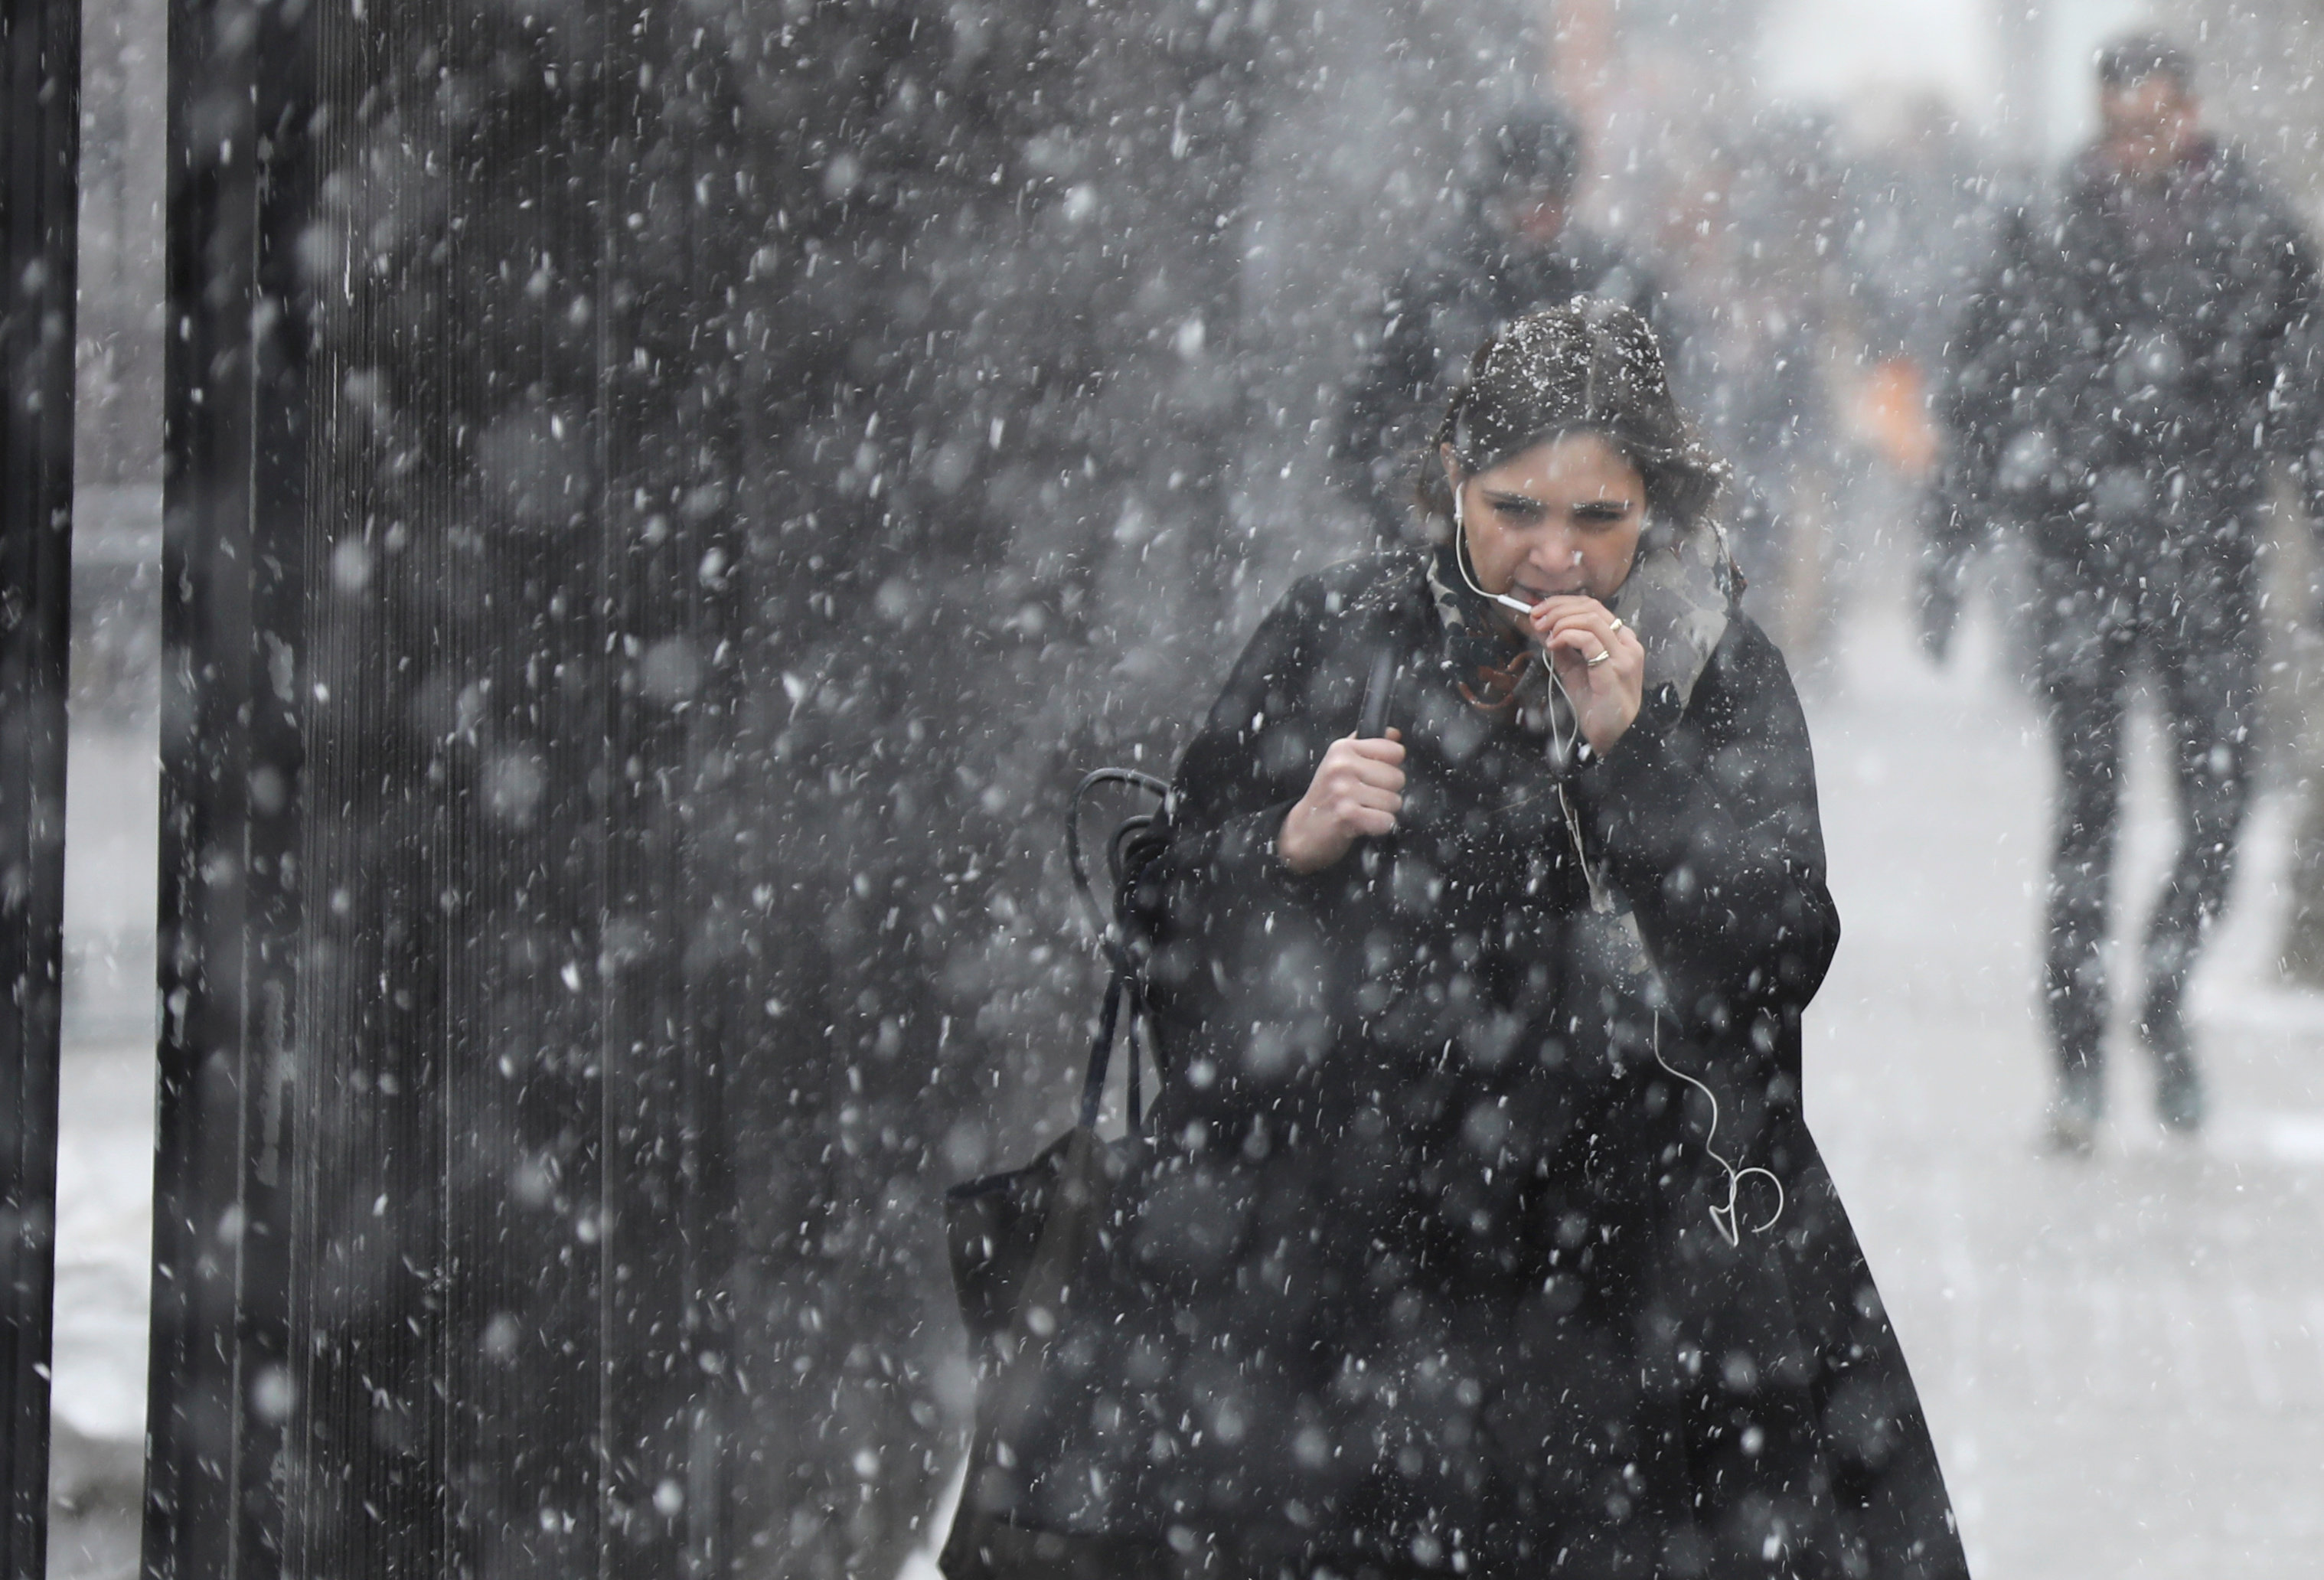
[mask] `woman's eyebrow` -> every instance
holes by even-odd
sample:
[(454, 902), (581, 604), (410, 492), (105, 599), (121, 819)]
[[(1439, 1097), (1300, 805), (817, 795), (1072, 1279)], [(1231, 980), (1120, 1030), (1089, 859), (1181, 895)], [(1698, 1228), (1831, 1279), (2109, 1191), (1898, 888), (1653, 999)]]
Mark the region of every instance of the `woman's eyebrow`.
[(1488, 502), (1494, 504), (1517, 504), (1539, 509), (1545, 508), (1542, 501), (1520, 493), (1489, 489), (1486, 491)]

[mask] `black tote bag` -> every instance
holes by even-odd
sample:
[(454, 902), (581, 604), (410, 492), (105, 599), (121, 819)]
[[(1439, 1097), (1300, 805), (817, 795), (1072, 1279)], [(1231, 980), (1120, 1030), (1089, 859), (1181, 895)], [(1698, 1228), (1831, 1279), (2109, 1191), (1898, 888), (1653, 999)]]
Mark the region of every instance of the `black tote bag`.
[(1070, 1323), (1105, 1320), (1108, 1289), (1098, 1275), (1102, 1238), (1118, 1212), (1120, 1187), (1142, 1150), (1136, 1041), (1128, 1036), (1130, 1132), (1109, 1142), (1096, 1130), (1113, 1046), (1137, 992), (1130, 973), (1118, 966), (1110, 983), (1089, 1058), (1077, 1123), (1026, 1166), (953, 1187), (945, 1202), (949, 1258), (960, 1308), (979, 1365), (975, 1427), (960, 1506), (939, 1560), (948, 1580), (1162, 1580), (1183, 1567), (1167, 1547), (1146, 1538), (1052, 1532), (1014, 1523), (1007, 1518), (1023, 1467), (1013, 1464), (1006, 1445), (1044, 1382), (1047, 1354)]

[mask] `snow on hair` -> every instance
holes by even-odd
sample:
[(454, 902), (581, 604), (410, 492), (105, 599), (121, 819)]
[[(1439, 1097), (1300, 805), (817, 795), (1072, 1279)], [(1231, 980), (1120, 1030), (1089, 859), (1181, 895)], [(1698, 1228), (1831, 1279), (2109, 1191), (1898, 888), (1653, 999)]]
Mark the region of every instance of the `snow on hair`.
[(1646, 485), (1648, 507), (1665, 520), (1688, 529), (1707, 519), (1727, 471), (1695, 438), (1670, 390), (1663, 353), (1651, 328), (1636, 310), (1619, 302), (1579, 295), (1567, 303), (1526, 314), (1490, 337), (1473, 356), (1466, 380), (1454, 394), (1420, 473), (1419, 502), (1431, 516), (1449, 520), (1452, 495), (1435, 450), (1448, 445), (1466, 473), (1493, 467), (1534, 446), (1571, 433), (1590, 432), (1602, 436), (1637, 467)]

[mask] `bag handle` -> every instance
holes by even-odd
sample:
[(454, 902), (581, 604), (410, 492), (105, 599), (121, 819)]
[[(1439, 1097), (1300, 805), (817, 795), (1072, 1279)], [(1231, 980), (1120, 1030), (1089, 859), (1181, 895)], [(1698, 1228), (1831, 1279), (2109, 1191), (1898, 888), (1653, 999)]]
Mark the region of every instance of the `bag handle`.
[[(1071, 797), (1065, 820), (1065, 840), (1069, 868), (1077, 890), (1091, 913), (1102, 953), (1111, 968), (1098, 1030), (1088, 1057), (1081, 1108), (1081, 1126), (1094, 1131), (1102, 1103), (1103, 1090), (1125, 998), (1130, 1010), (1127, 1116), (1130, 1133), (1139, 1132), (1143, 1123), (1142, 1077), (1134, 1027), (1145, 1013), (1133, 957), (1119, 915), (1110, 919), (1097, 902), (1080, 842), (1080, 808), (1090, 791), (1103, 784), (1119, 784), (1153, 796), (1168, 805), (1169, 782), (1135, 769), (1101, 768), (1085, 774)], [(1122, 841), (1150, 827), (1159, 814), (1145, 814), (1125, 820), (1107, 846), (1109, 874), (1114, 882), (1117, 911), (1120, 903)]]
[[(1079, 840), (1079, 810), (1085, 794), (1102, 783), (1121, 783), (1167, 799), (1168, 782), (1137, 771), (1108, 768), (1086, 773), (1074, 793), (1066, 818), (1066, 842), (1069, 867), (1078, 888), (1098, 922), (1101, 948), (1111, 966), (1098, 1027), (1087, 1058), (1079, 1119), (1081, 1127), (1094, 1131), (1102, 1111), (1104, 1088), (1125, 998), (1130, 1005), (1129, 1064), (1126, 1078), (1126, 1109), (1130, 1133), (1143, 1130), (1142, 1076), (1134, 1027), (1144, 1013), (1134, 967), (1117, 925), (1102, 916), (1092, 892)], [(1383, 645), (1374, 657), (1361, 706), (1358, 734), (1369, 739), (1383, 736), (1400, 665), (1393, 645)], [(1141, 827), (1148, 819), (1132, 819)]]
[[(1094, 1130), (1098, 1122), (1125, 987), (1125, 975), (1118, 970), (1111, 975), (1102, 1005), (1099, 1027), (1091, 1047), (1083, 1092), (1079, 1123), (1083, 1128)], [(1139, 1128), (1140, 1122), (1137, 1065), (1133, 1042), (1129, 1104), (1130, 1127), (1134, 1132)]]

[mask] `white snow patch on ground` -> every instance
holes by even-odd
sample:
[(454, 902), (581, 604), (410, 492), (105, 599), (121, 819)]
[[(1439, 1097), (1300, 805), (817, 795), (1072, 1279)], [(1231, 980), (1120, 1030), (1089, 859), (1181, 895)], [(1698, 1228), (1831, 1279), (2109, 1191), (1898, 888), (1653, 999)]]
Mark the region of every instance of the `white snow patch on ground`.
[(144, 1418), (153, 1167), (152, 938), (158, 883), (159, 772), (157, 735), (146, 728), (81, 728), (70, 735), (68, 773), (63, 1052), (60, 1071), (56, 1309), (51, 1407), (57, 1415), (87, 1437), (134, 1444), (143, 1438)]
[(926, 1539), (907, 1559), (898, 1573), (897, 1580), (945, 1580), (937, 1560), (953, 1521), (965, 1482), (965, 1462), (954, 1469), (940, 1499), (929, 1517)]
[(54, 1410), (87, 1437), (132, 1442), (142, 1438), (145, 1417), (147, 1322), (152, 1227), (153, 1061), (150, 1047), (74, 1050), (64, 1058), (60, 1082), (60, 1128), (58, 1167), (57, 1307), (52, 1394)]

